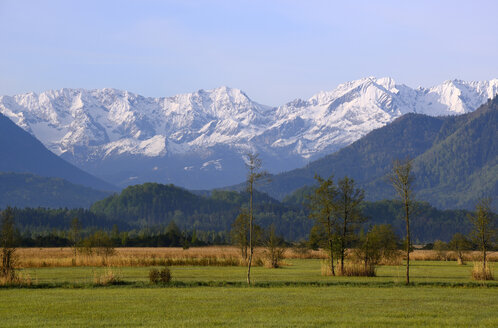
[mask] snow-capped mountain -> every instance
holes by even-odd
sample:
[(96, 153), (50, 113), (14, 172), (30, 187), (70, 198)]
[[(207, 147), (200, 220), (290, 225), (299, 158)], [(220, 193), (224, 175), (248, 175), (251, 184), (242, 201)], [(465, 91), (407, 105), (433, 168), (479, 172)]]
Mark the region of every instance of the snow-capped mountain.
[(244, 181), (245, 171), (242, 155), (249, 151), (260, 152), (265, 167), (274, 172), (296, 168), (311, 160), (335, 151), (353, 142), (372, 130), (385, 125), (405, 113), (414, 112), (432, 115), (448, 115), (465, 113), (473, 110), (498, 93), (498, 79), (478, 82), (448, 81), (429, 89), (421, 88), (413, 89), (405, 85), (395, 83), (394, 79), (369, 77), (339, 85), (335, 90), (319, 93), (307, 100), (298, 99), (277, 108), (262, 105), (253, 101), (241, 90), (226, 87), (163, 98), (148, 98), (126, 91), (111, 89), (90, 90), (78, 89), (67, 89), (0, 97), (0, 111), (21, 127), (35, 136), (53, 152), (97, 176), (119, 185), (125, 185), (147, 181), (170, 182), (190, 188), (211, 188)]

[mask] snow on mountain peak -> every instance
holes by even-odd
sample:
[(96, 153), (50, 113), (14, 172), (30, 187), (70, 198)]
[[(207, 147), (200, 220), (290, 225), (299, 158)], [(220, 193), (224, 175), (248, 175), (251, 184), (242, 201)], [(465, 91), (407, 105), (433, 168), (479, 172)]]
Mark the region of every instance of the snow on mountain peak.
[(433, 87), (413, 89), (388, 77), (379, 78), (367, 77), (338, 85), (334, 90), (319, 92), (306, 100), (298, 99), (276, 108), (254, 102), (242, 90), (223, 86), (218, 88), (159, 98), (144, 97), (132, 92), (109, 88), (89, 90), (83, 89), (62, 89), (43, 92), (0, 97), (0, 112), (37, 138), (55, 153), (64, 156), (74, 163), (84, 168), (92, 162), (95, 168), (100, 161), (126, 156), (149, 158), (173, 158), (170, 156), (189, 156), (203, 159), (198, 166), (182, 163), (181, 170), (191, 172), (197, 168), (205, 170), (213, 166), (218, 170), (227, 169), (220, 148), (231, 158), (238, 158), (249, 149), (259, 152), (268, 161), (276, 163), (270, 170), (294, 169), (309, 160), (332, 152), (353, 142), (372, 130), (385, 125), (405, 113), (414, 112), (432, 115), (448, 115), (464, 113), (474, 110), (487, 100), (498, 93), (498, 79), (486, 81), (470, 82), (454, 79)]

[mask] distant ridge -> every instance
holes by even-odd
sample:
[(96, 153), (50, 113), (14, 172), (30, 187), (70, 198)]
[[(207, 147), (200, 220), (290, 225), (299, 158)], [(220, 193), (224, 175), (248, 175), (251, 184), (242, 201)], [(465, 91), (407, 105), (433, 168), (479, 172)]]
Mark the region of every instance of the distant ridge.
[(0, 173), (0, 209), (10, 206), (20, 208), (30, 207), (33, 208), (41, 207), (48, 208), (89, 208), (93, 203), (110, 195), (111, 193), (97, 190), (79, 185), (74, 184), (60, 178), (50, 178), (37, 176), (29, 173)]

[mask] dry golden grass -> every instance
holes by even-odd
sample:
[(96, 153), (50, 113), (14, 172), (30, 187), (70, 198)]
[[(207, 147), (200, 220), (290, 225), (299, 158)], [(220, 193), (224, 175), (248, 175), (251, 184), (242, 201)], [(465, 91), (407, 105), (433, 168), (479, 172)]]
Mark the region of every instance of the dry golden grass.
[(25, 273), (14, 272), (16, 273), (14, 274), (0, 277), (0, 286), (31, 286), (33, 282), (30, 275)]
[(488, 261), (485, 268), (483, 268), (483, 262), (474, 262), (474, 266), (472, 272), (472, 278), (475, 280), (494, 280), (493, 274), (489, 266), (489, 265)]
[(104, 286), (118, 284), (122, 281), (120, 276), (116, 271), (116, 270), (110, 267), (107, 267), (103, 273), (94, 272), (93, 275), (93, 281), (95, 285)]
[[(101, 256), (94, 254), (90, 255), (78, 253), (75, 258), (73, 248), (19, 248), (16, 253), (18, 258), (17, 266), (21, 268), (86, 266), (96, 267), (103, 266), (125, 267), (167, 265), (165, 266), (184, 265), (215, 266), (245, 266), (246, 262), (242, 257), (239, 248), (232, 246), (212, 246), (208, 247), (194, 247), (187, 249), (170, 247), (154, 248), (150, 247), (116, 248), (114, 256)], [(326, 253), (320, 250), (316, 251), (311, 250), (305, 253), (295, 251), (289, 247), (285, 252), (284, 258), (317, 259), (327, 258)], [(257, 266), (265, 266), (265, 256), (263, 248), (255, 248), (253, 264)]]
[[(432, 250), (416, 250), (410, 253), (410, 260), (431, 261), (458, 261), (458, 256), (456, 252), (452, 251), (439, 252)], [(481, 259), (482, 253), (478, 251), (471, 251), (463, 253), (463, 261), (478, 261)], [(498, 261), (498, 252), (489, 252), (487, 256), (488, 260), (494, 262)]]
[[(19, 248), (16, 252), (18, 260), (16, 266), (22, 268), (87, 266), (96, 267), (107, 266), (120, 267), (149, 266), (168, 265), (166, 266), (183, 265), (216, 266), (245, 266), (246, 262), (242, 257), (239, 248), (232, 246), (211, 246), (209, 247), (193, 247), (185, 250), (181, 248), (139, 248), (116, 248), (115, 255), (107, 257), (95, 255), (78, 254), (74, 259), (73, 248)], [(285, 250), (284, 259), (328, 259), (327, 253), (322, 250), (304, 252), (289, 248)], [(410, 260), (440, 260), (436, 251), (416, 250), (410, 254)], [(254, 264), (259, 267), (265, 264), (264, 248), (255, 248)], [(468, 261), (479, 261), (480, 252), (467, 252), (463, 258)], [(490, 252), (488, 256), (489, 261), (498, 261), (498, 252)], [(448, 252), (448, 260), (457, 260), (456, 253)], [(399, 264), (401, 257), (397, 263), (380, 263), (383, 264)]]
[[(53, 267), (92, 266), (92, 267), (105, 266), (122, 267), (168, 265), (166, 266), (179, 265), (230, 266), (246, 265), (244, 261), (241, 257), (237, 248), (233, 247), (202, 247), (184, 250), (181, 248), (116, 248), (115, 255), (106, 257), (97, 255), (88, 255), (79, 253), (74, 257), (73, 249), (69, 248), (21, 248), (17, 250), (18, 261), (17, 265), (22, 268)], [(261, 251), (257, 250), (255, 263), (258, 265), (258, 256)]]

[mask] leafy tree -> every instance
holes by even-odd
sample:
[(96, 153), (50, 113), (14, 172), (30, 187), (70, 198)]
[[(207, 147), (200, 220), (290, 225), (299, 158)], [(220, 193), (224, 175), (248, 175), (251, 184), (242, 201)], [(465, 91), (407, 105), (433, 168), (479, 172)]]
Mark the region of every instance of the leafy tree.
[(452, 238), (448, 245), (449, 248), (457, 253), (458, 261), (458, 263), (462, 265), (466, 263), (464, 263), (464, 257), (463, 259), (464, 252), (470, 248), (470, 243), (468, 239), (463, 234), (459, 233), (455, 233)]
[(338, 219), (337, 227), (340, 231), (338, 230), (340, 255), (340, 273), (344, 272), (344, 263), (345, 251), (349, 243), (353, 240), (355, 236), (354, 232), (358, 227), (361, 222), (365, 221), (365, 219), (361, 214), (359, 208), (364, 198), (364, 191), (356, 187), (354, 180), (349, 178), (347, 176), (338, 182), (337, 196), (335, 202), (335, 206)]
[(336, 187), (333, 182), (333, 175), (326, 179), (316, 175), (315, 178), (318, 182), (318, 186), (316, 187), (314, 192), (310, 197), (310, 218), (314, 219), (316, 224), (322, 232), (326, 240), (326, 247), (329, 253), (331, 274), (335, 276), (334, 259), (334, 245), (337, 239), (334, 233), (337, 229), (336, 206), (335, 202), (338, 192)]
[(391, 225), (385, 224), (373, 226), (365, 235), (360, 236), (358, 246), (355, 250), (358, 259), (364, 262), (365, 269), (369, 266), (378, 264), (382, 261), (389, 263), (393, 261), (398, 255), (398, 239)]
[(247, 179), (247, 190), (249, 194), (249, 255), (247, 277), (247, 281), (250, 286), (251, 280), (250, 276), (254, 246), (253, 234), (254, 234), (253, 228), (254, 214), (253, 203), (254, 191), (256, 183), (262, 179), (267, 176), (267, 173), (261, 170), (262, 166), (262, 162), (258, 154), (252, 153), (247, 153), (247, 162), (246, 164), (248, 172)]
[(232, 228), (230, 234), (232, 243), (238, 246), (241, 251), (241, 255), (244, 260), (247, 260), (248, 254), (248, 242), (249, 236), (248, 238), (249, 228), (249, 214), (246, 209), (241, 209), (241, 211), (233, 223)]
[(270, 266), (273, 268), (278, 268), (280, 262), (284, 255), (285, 251), (284, 242), (282, 238), (276, 235), (275, 226), (273, 223), (268, 229), (266, 235), (264, 242), (265, 252), (266, 257), (270, 262)]
[(392, 171), (389, 178), (392, 185), (403, 204), (403, 208), (406, 226), (406, 284), (409, 284), (409, 276), (410, 254), (411, 243), (410, 236), (410, 219), (413, 209), (413, 189), (414, 177), (412, 173), (412, 166), (411, 161), (407, 159), (404, 161), (396, 160), (393, 164)]
[(13, 279), (15, 275), (14, 267), (16, 258), (16, 243), (17, 235), (15, 227), (15, 223), (12, 208), (8, 207), (2, 212), (1, 226), (0, 239), (1, 255), (1, 259), (0, 276), (10, 279)]
[(447, 256), (448, 244), (440, 240), (436, 240), (433, 244), (433, 250), (436, 251), (437, 255), (439, 260), (447, 260)]
[(482, 265), (483, 272), (486, 272), (487, 251), (494, 247), (497, 238), (496, 215), (491, 210), (491, 198), (481, 198), (476, 205), (476, 211), (474, 215), (469, 215), (469, 219), (473, 225), (473, 229), (471, 232), (471, 238), (476, 245), (478, 246), (482, 253)]

